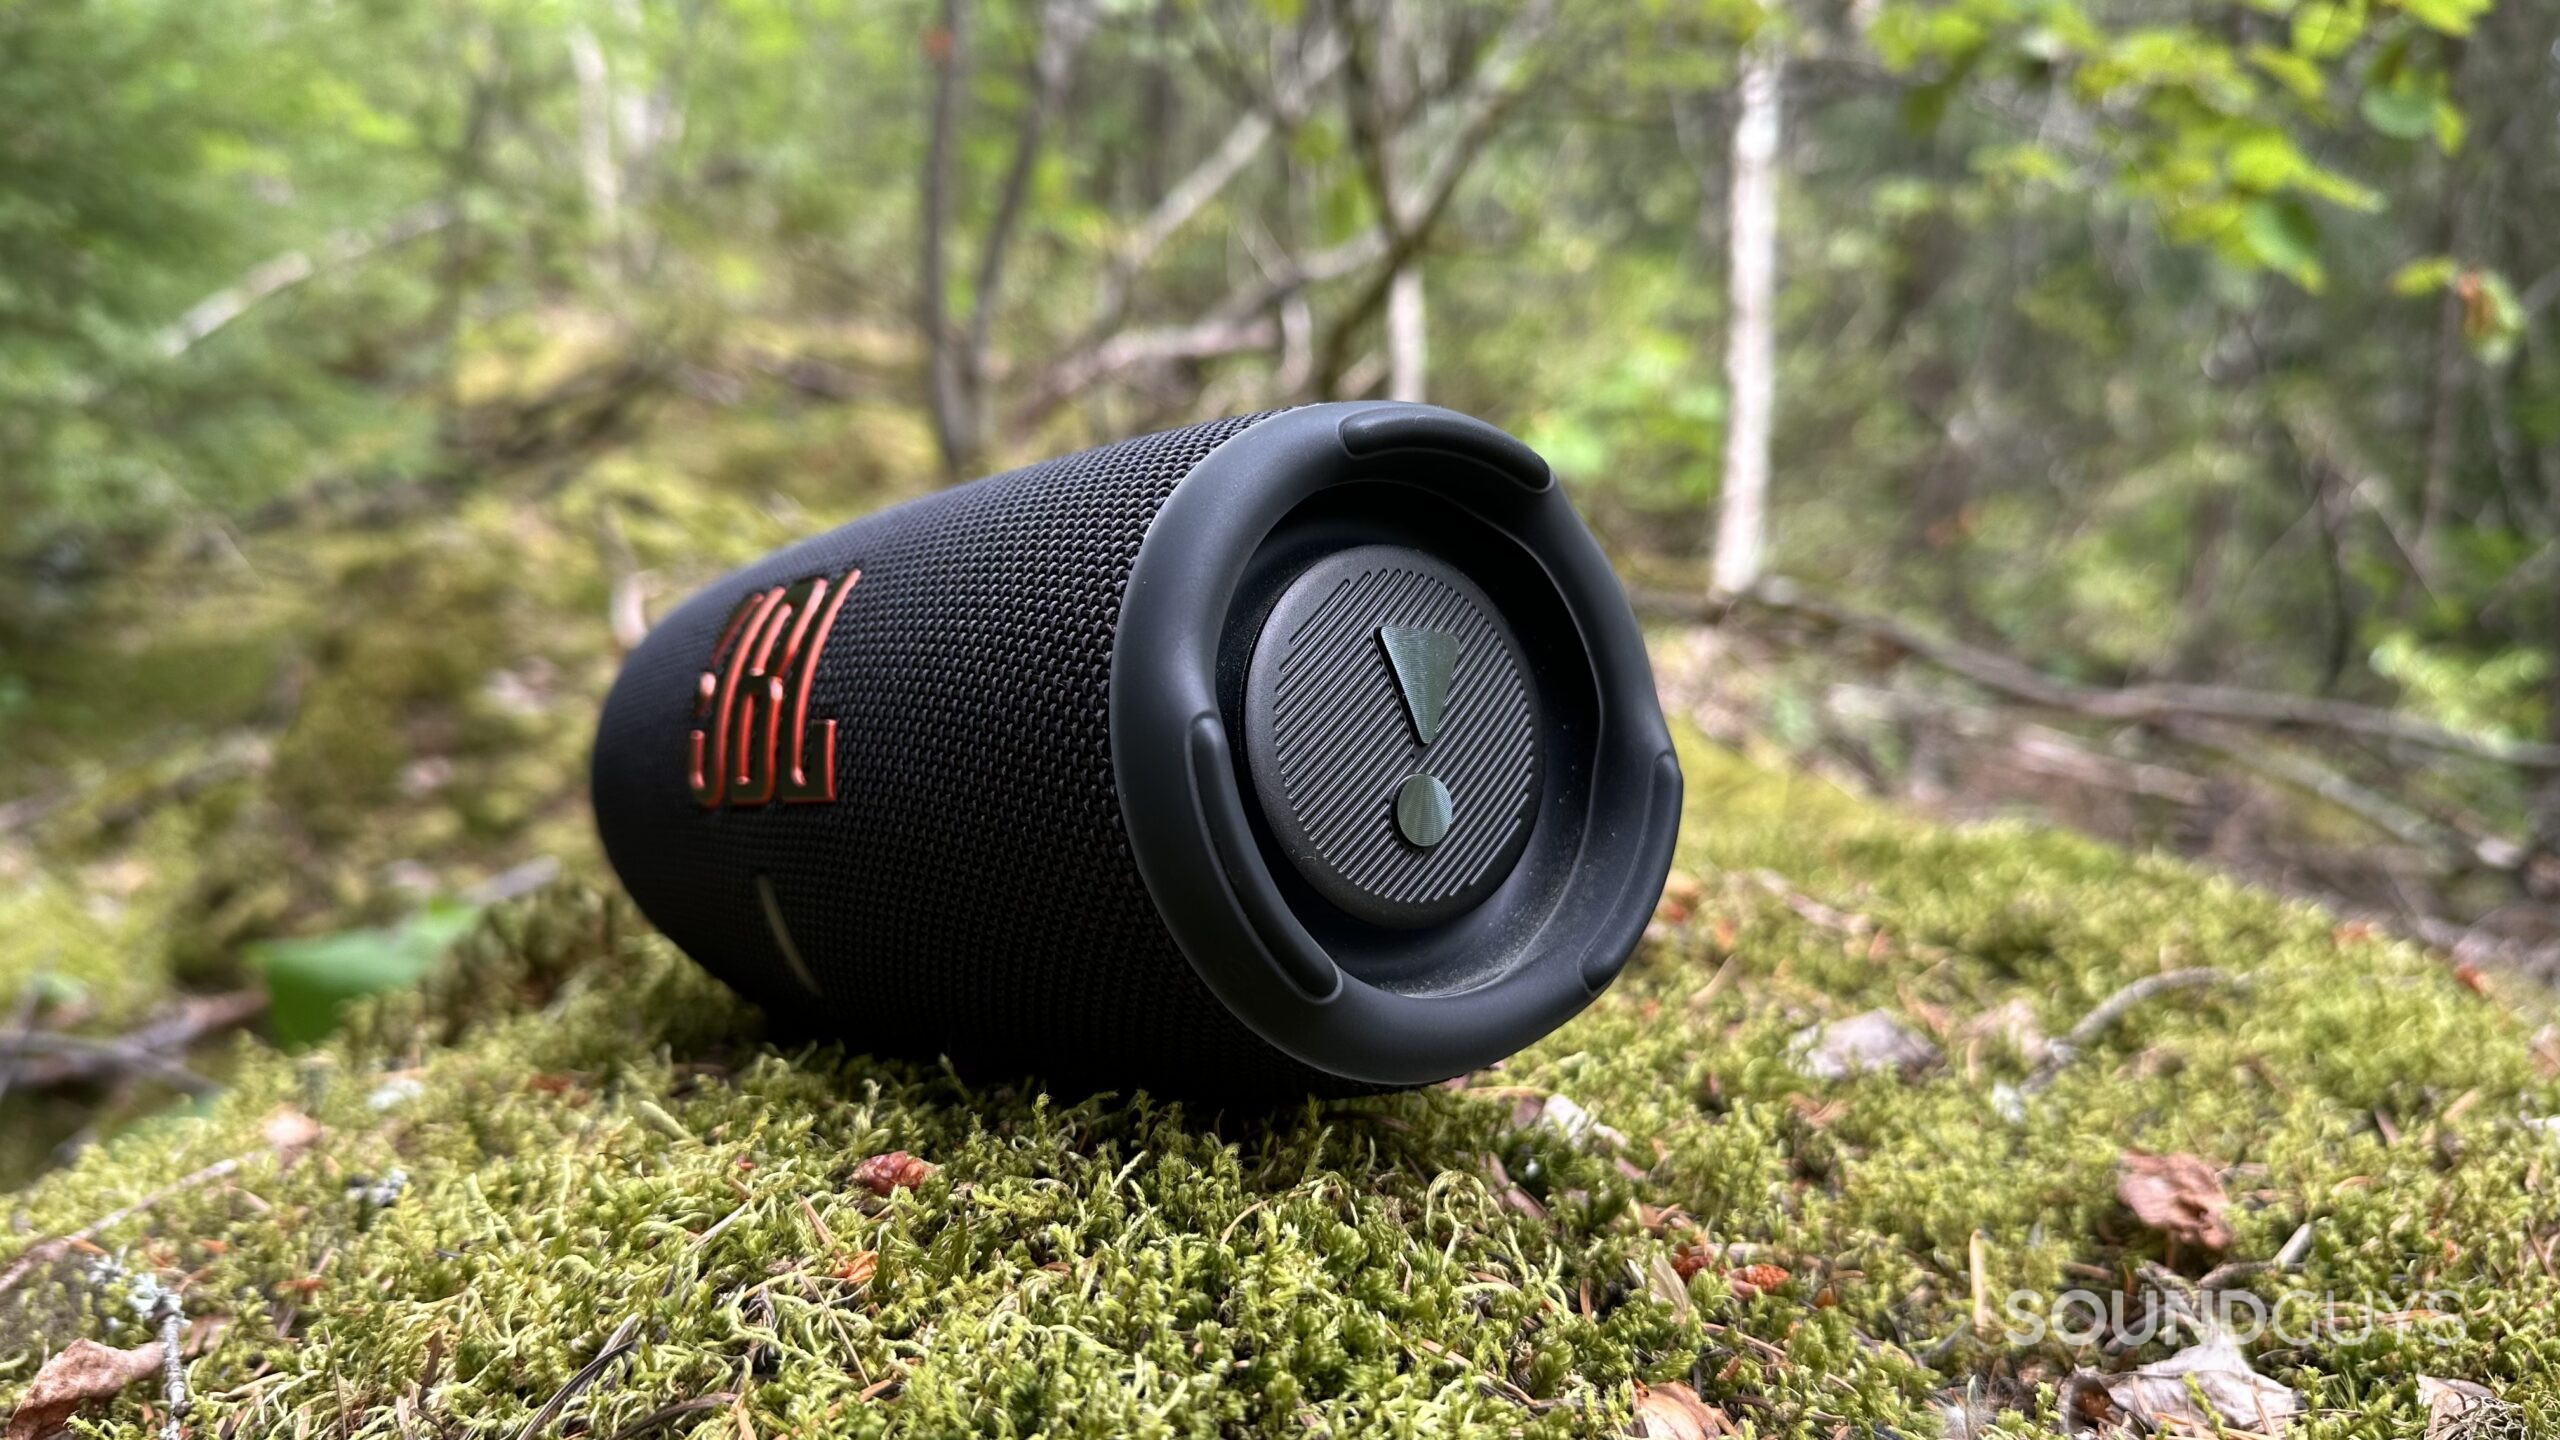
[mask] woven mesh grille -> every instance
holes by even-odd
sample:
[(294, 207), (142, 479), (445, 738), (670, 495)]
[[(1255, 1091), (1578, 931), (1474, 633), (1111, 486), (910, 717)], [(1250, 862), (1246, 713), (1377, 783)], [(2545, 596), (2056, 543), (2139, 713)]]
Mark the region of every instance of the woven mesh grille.
[[(1131, 861), (1107, 744), (1111, 650), (1125, 581), (1151, 519), (1178, 482), (1211, 450), (1263, 417), (1253, 415), (1147, 436), (992, 477), (877, 514), (793, 547), (721, 580), (670, 616), (631, 657), (608, 705), (596, 746), (595, 808), (610, 857), (644, 911), (690, 955), (770, 1009), (821, 1015), (829, 1032), (885, 1054), (943, 1055), (995, 1075), (1034, 1072), (1192, 1090), (1351, 1090), (1266, 1046), (1214, 1001), (1167, 934)], [(838, 798), (834, 804), (702, 809), (684, 783), (695, 685), (742, 595), (851, 567), (863, 572), (835, 624), (812, 688), (809, 715), (837, 721)], [(821, 995), (811, 997), (776, 943), (756, 883), (762, 875)]]

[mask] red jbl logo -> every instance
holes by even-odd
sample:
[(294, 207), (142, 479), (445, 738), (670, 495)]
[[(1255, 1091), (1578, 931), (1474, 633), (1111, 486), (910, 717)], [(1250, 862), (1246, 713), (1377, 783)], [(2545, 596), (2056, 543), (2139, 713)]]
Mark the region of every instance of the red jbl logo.
[(813, 736), (809, 716), (810, 692), (830, 630), (861, 572), (851, 568), (838, 578), (817, 577), (748, 594), (731, 614), (698, 684), (689, 747), (688, 779), (693, 796), (702, 806), (761, 806), (771, 802), (822, 803), (836, 799), (834, 718), (820, 718)]

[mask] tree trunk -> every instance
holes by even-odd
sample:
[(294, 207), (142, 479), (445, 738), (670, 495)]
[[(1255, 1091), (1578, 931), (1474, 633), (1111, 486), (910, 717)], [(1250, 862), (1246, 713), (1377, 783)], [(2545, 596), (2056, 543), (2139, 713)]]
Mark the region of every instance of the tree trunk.
[(1426, 399), (1427, 355), (1427, 315), (1423, 272), (1417, 259), (1394, 272), (1389, 292), (1386, 317), (1389, 364), (1388, 397), (1393, 400), (1420, 403)]
[[(2462, 457), (2462, 422), (2470, 356), (2464, 325), (2465, 305), (2460, 285), (2448, 285), (2441, 298), (2429, 398), (2429, 426), (2425, 444), (2416, 536), (2412, 554), (2422, 587), (2434, 591), (2445, 574), (2444, 531), (2453, 518), (2458, 465)], [(2443, 253), (2464, 268), (2474, 263), (2469, 197), (2473, 172), (2458, 154), (2447, 158), (2438, 182), (2442, 187), (2440, 230)], [(2451, 84), (2459, 95), (2467, 50), (2453, 62)]]
[(1775, 395), (1774, 310), (1778, 206), (1777, 179), (1784, 57), (1774, 40), (1763, 40), (1747, 56), (1740, 86), (1741, 107), (1733, 133), (1730, 187), (1730, 309), (1726, 368), (1730, 405), (1712, 580), (1715, 591), (1731, 595), (1748, 591), (1759, 580), (1765, 559), (1771, 435)]
[(568, 31), (568, 46), (578, 93), (580, 174), (598, 239), (599, 260), (608, 280), (618, 284), (624, 278), (621, 272), (622, 187), (614, 134), (617, 103), (610, 67), (596, 32), (589, 25), (577, 24)]
[(931, 349), (931, 393), (937, 437), (947, 474), (955, 480), (976, 472), (989, 446), (993, 338), (1011, 252), (1052, 116), (1063, 102), (1071, 72), (1092, 18), (1086, 0), (1049, 0), (1042, 10), (1040, 42), (1033, 61), (1031, 93), (1017, 122), (1013, 151), (982, 241), (966, 321), (953, 317), (947, 293), (957, 112), (967, 79), (967, 0), (943, 0), (941, 49), (925, 180), (924, 323)]
[(920, 324), (927, 346), (929, 404), (937, 442), (947, 472), (957, 479), (978, 430), (963, 378), (959, 339), (950, 310), (948, 259), (959, 111), (967, 84), (968, 0), (943, 0), (940, 21), (928, 47), (936, 68), (929, 148), (923, 177)]
[(2467, 357), (2463, 323), (2463, 302), (2455, 287), (2449, 285), (2440, 303), (2430, 393), (2430, 416), (2413, 559), (2420, 570), (2422, 582), (2432, 589), (2444, 572), (2443, 533), (2452, 511), (2455, 470), (2459, 456), (2464, 382)]

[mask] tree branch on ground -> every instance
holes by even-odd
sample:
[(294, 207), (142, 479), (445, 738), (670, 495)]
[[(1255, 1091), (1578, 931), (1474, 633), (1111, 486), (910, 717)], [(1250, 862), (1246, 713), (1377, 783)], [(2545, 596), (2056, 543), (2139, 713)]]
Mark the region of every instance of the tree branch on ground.
[(2248, 976), (2233, 976), (2212, 967), (2192, 967), (2141, 977), (2112, 993), (2071, 1028), (2067, 1035), (2051, 1044), (2046, 1057), (2023, 1087), (2029, 1094), (2048, 1088), (2071, 1063), (2136, 1008), (2163, 994), (2247, 983)]
[(131, 1203), (113, 1210), (73, 1231), (41, 1241), (22, 1252), (0, 1275), (0, 1294), (6, 1294), (22, 1282), (30, 1272), (93, 1238), (124, 1220), (146, 1212), (175, 1195), (228, 1176), (237, 1171), (252, 1155), (237, 1155), (206, 1165)]
[(1711, 602), (1641, 590), (1633, 598), (1647, 611), (1715, 622), (1735, 612), (1756, 613), (1862, 637), (2019, 702), (2094, 719), (2155, 726), (2181, 721), (2221, 721), (2272, 729), (2344, 734), (2523, 769), (2560, 771), (2560, 743), (2525, 741), (2458, 731), (2381, 708), (2331, 699), (2230, 686), (2170, 683), (2103, 688), (2046, 675), (2013, 657), (1925, 634), (1902, 622), (1804, 595), (1783, 581), (1771, 581), (1744, 595)]
[(172, 1012), (118, 1037), (88, 1037), (54, 1034), (26, 1026), (0, 1037), (0, 1060), (16, 1063), (15, 1082), (35, 1090), (94, 1081), (133, 1071), (186, 1088), (208, 1084), (174, 1059), (203, 1040), (250, 1023), (267, 1010), (268, 996), (260, 988), (183, 999)]
[(285, 252), (248, 269), (236, 282), (198, 301), (155, 337), (154, 347), (165, 360), (179, 358), (259, 304), (302, 283), (441, 230), (452, 223), (458, 212), (453, 204), (442, 200), (421, 203), (374, 227), (336, 231), (308, 249)]

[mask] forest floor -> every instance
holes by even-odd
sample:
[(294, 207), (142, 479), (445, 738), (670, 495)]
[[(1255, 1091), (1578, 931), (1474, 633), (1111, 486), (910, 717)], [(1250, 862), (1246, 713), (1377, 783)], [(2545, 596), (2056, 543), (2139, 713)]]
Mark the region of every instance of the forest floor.
[[(499, 482), (452, 493), (336, 500), (262, 526), (11, 582), (13, 703), (0, 722), (0, 1094), (0, 1407), (18, 1404), (75, 1339), (145, 1353), (101, 1370), (90, 1419), (118, 1434), (159, 1426), (175, 1391), (145, 1342), (176, 1342), (189, 1435), (1623, 1434), (1641, 1410), (1659, 1434), (1933, 1435), (2220, 1418), (2313, 1436), (2416, 1436), (2433, 1408), (2554, 1432), (2560, 1406), (2560, 1032), (2544, 985), (2463, 965), (2214, 872), (2018, 821), (1946, 825), (1891, 808), (1680, 723), (1689, 784), (1682, 850), (1653, 933), (1621, 981), (1583, 1016), (1506, 1064), (1430, 1091), (1256, 1114), (964, 1084), (934, 1069), (761, 1041), (757, 1017), (655, 938), (612, 893), (583, 813), (584, 744), (621, 623), (775, 543), (928, 484), (911, 412), (754, 401), (752, 424), (677, 398), (639, 447), (529, 449)], [(438, 959), (315, 1042), (285, 1005), (243, 1029), (296, 954), (266, 936), (335, 936), (359, 969)]]
[[(1436, 1090), (1256, 1115), (963, 1084), (930, 1068), (758, 1043), (756, 1018), (606, 899), (568, 881), (499, 908), (417, 990), (362, 1004), (340, 1036), (298, 1055), (240, 1037), (220, 1096), (95, 1146), (14, 1198), (0, 1292), (0, 1397), (75, 1336), (139, 1346), (160, 1314), (184, 1349), (192, 1434), (1289, 1434), (1622, 1433), (1638, 1404), (1682, 1410), (1653, 1433), (1930, 1434), (1952, 1425), (2046, 1434), (2062, 1412), (2174, 1413), (2189, 1391), (2124, 1378), (2133, 1363), (2204, 1354), (2201, 1394), (2304, 1413), (2297, 1435), (2417, 1435), (2431, 1377), (2481, 1384), (2550, 1433), (2560, 1237), (2559, 1055), (2533, 995), (2460, 979), (2418, 951), (2186, 866), (2016, 826), (1939, 829), (1690, 740), (1688, 830), (1660, 929), (1617, 986), (1582, 1017), (1508, 1063)], [(2217, 1352), (2185, 1332), (2075, 1344), (2031, 1329), (2073, 1290), (2246, 1322), (2255, 1296), (2282, 1332)], [(164, 1416), (157, 1371), (101, 1412), (115, 1433), (144, 1433)]]

